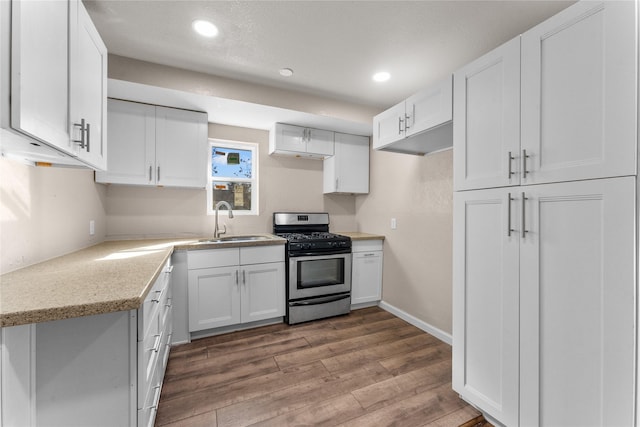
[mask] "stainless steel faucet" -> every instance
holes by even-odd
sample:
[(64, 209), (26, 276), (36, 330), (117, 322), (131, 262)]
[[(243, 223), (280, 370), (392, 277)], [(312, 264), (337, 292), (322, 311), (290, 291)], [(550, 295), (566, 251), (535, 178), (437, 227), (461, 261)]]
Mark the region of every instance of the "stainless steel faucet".
[(214, 235), (214, 239), (219, 238), (221, 234), (226, 234), (226, 224), (223, 223), (224, 231), (219, 231), (218, 218), (218, 213), (220, 206), (224, 206), (228, 209), (229, 213), (228, 217), (231, 219), (233, 218), (233, 212), (231, 207), (229, 203), (225, 201), (219, 201), (215, 206), (215, 218)]

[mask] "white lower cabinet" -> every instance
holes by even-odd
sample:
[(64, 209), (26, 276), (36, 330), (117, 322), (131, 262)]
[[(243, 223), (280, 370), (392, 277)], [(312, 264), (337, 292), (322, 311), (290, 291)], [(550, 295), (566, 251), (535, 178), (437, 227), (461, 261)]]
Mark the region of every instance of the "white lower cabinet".
[(270, 245), (247, 247), (189, 251), (187, 255), (188, 261), (188, 297), (189, 331), (193, 332), (237, 324), (269, 319), (284, 316), (285, 308), (285, 278), (284, 249), (282, 245)]
[(554, 426), (579, 425), (631, 426), (634, 422), (634, 390), (635, 258), (635, 212), (636, 186), (634, 177), (619, 178), (460, 192), (454, 194), (453, 387), (463, 397), (500, 423), (510, 426)]
[(352, 241), (352, 281), (351, 302), (352, 306), (365, 303), (375, 303), (381, 300), (382, 294), (383, 243), (381, 240)]
[(153, 426), (168, 356), (172, 327), (171, 267), (168, 261), (140, 309), (2, 328), (2, 394), (1, 426)]

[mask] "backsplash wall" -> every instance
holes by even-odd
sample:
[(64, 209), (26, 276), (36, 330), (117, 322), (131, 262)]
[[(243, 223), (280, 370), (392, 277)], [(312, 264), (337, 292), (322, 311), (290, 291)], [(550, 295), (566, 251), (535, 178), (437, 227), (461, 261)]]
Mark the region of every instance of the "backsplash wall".
[[(94, 183), (94, 171), (83, 169), (35, 167), (26, 165), (0, 156), (0, 274), (5, 273), (102, 242), (106, 234), (105, 187)], [(89, 220), (95, 220), (95, 233), (92, 237), (89, 233)]]
[[(272, 231), (272, 216), (274, 211), (326, 211), (330, 213), (332, 230), (355, 230), (355, 199), (351, 196), (338, 195), (322, 196), (322, 161), (268, 155), (268, 141), (269, 135), (267, 131), (214, 124), (209, 124), (209, 138), (259, 143), (259, 216), (237, 215), (229, 221), (225, 211), (221, 211), (220, 225), (226, 224), (228, 234), (267, 233)], [(181, 237), (200, 237), (213, 235), (214, 217), (206, 214), (206, 191), (197, 189), (181, 189), (106, 185), (107, 226), (107, 240), (138, 238)]]

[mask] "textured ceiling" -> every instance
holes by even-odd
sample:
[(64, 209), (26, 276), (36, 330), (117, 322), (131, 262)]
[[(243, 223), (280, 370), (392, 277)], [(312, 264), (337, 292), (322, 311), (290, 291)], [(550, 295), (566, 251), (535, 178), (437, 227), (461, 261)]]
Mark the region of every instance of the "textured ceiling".
[[(110, 53), (114, 54), (240, 80), (314, 94), (381, 108), (387, 108), (486, 52), (528, 29), (570, 5), (572, 1), (291, 1), (204, 1), (172, 0), (141, 1), (83, 0)], [(213, 39), (204, 39), (190, 30), (193, 19), (209, 19), (219, 27), (220, 35)], [(384, 84), (374, 83), (370, 76), (381, 69), (392, 73), (392, 79)], [(278, 70), (284, 67), (292, 68), (296, 73), (287, 79), (279, 75)]]

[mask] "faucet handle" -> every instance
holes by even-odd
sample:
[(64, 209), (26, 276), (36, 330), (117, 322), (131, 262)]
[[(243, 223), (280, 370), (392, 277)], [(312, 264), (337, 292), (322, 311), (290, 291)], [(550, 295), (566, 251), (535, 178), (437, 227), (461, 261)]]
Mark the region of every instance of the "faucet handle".
[(226, 228), (226, 224), (223, 224), (223, 231), (218, 231), (218, 235), (221, 235), (226, 234), (227, 230)]

